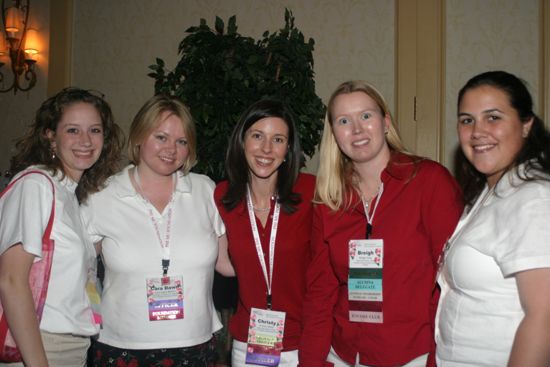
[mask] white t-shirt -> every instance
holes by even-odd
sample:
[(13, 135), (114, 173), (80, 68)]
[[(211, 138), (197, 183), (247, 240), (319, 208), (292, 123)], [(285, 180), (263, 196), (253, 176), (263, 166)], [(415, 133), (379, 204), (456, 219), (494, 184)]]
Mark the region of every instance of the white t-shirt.
[[(146, 278), (162, 276), (162, 251), (149, 212), (149, 207), (132, 186), (129, 175), (130, 165), (109, 180), (107, 187), (102, 191), (91, 196), (82, 208), (84, 219), (95, 242), (102, 240), (102, 254), (106, 269), (101, 307), (103, 324), (99, 339), (103, 343), (120, 348), (141, 349), (173, 348), (197, 345), (209, 340), (214, 332), (220, 329), (221, 325), (214, 309), (212, 294), (214, 268), (218, 253), (218, 237), (226, 232), (214, 202), (213, 196), (214, 184), (207, 176), (190, 173), (185, 176), (179, 171), (174, 197), (171, 230), (169, 276), (181, 275), (183, 279), (184, 319), (161, 321), (149, 321), (146, 287)], [(158, 223), (161, 237), (164, 241), (168, 206), (161, 215), (153, 207), (153, 214)]]
[[(49, 284), (40, 329), (52, 333), (69, 333), (77, 335), (88, 336), (96, 334), (99, 330), (94, 324), (89, 300), (85, 288), (88, 277), (88, 272), (94, 264), (95, 252), (91, 240), (85, 233), (79, 212), (79, 205), (75, 195), (76, 183), (66, 176), (63, 180), (59, 173), (57, 177), (52, 177), (55, 187), (55, 214), (52, 233), (55, 245)], [(40, 174), (30, 174), (19, 180), (0, 200), (0, 254), (15, 244), (22, 243), (24, 250), (38, 257), (42, 255), (42, 237), (51, 214), (52, 198), (52, 187), (47, 178)], [(30, 169), (37, 170), (37, 167), (31, 167), (19, 174), (21, 174)], [(44, 172), (51, 177), (47, 171), (39, 169)]]
[(525, 270), (550, 267), (550, 181), (521, 181), (512, 170), (505, 175), (496, 186), (494, 194), (485, 188), (471, 211), (463, 215), (452, 238), (451, 246), (446, 257), (444, 266), (438, 279), (442, 290), (436, 320), (437, 363), (438, 367), (506, 366), (508, 361), (517, 328), (524, 316), (514, 274)]

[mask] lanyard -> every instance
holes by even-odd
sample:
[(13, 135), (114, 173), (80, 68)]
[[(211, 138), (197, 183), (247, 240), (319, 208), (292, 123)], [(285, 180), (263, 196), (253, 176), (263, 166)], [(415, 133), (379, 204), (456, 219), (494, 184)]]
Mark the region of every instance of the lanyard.
[[(161, 266), (163, 271), (163, 277), (167, 276), (170, 263), (170, 249), (171, 227), (173, 208), (173, 203), (174, 193), (172, 193), (168, 206), (168, 217), (167, 219), (164, 240), (162, 238), (158, 221), (155, 219), (153, 211), (153, 206), (143, 193), (141, 188), (139, 174), (136, 166), (133, 172), (134, 179), (137, 185), (138, 192), (147, 205), (148, 213), (151, 221), (155, 230), (156, 236), (162, 251), (163, 257), (161, 262)], [(173, 186), (175, 190), (177, 176), (175, 172), (173, 175)]]
[(268, 275), (262, 247), (257, 226), (249, 187), (247, 187), (247, 204), (250, 222), (252, 231), (257, 253), (263, 273), (267, 288), (267, 306), (269, 310), (271, 310), (272, 302), (271, 290), (272, 286), (275, 246), (280, 210), (280, 204), (276, 201), (273, 217), (269, 245), (269, 275)]
[(375, 213), (379, 203), (384, 190), (383, 185), (383, 183), (381, 183), (379, 190), (376, 196), (376, 202), (373, 209), (372, 215), (370, 215), (369, 210), (369, 204), (367, 200), (366, 201), (362, 194), (361, 197), (364, 208), (365, 213), (367, 220), (366, 240), (367, 239), (369, 239), (372, 232), (373, 226), (372, 224), (374, 219)]

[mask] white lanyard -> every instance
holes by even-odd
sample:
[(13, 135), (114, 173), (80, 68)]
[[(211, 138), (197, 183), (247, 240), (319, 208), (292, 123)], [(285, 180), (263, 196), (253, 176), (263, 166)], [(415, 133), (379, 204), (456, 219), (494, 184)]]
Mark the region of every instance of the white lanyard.
[(362, 194), (361, 197), (364, 208), (365, 213), (367, 220), (367, 224), (366, 239), (369, 239), (370, 235), (372, 231), (372, 224), (374, 219), (375, 213), (382, 196), (384, 190), (383, 185), (383, 183), (381, 183), (379, 190), (376, 197), (376, 202), (373, 209), (372, 216), (369, 212), (369, 204), (367, 200), (366, 201)]
[[(147, 205), (147, 207), (150, 219), (154, 227), (157, 238), (163, 254), (163, 256), (161, 264), (163, 272), (163, 276), (166, 277), (170, 263), (170, 250), (171, 228), (174, 192), (172, 192), (168, 207), (168, 216), (166, 224), (165, 237), (163, 242), (158, 222), (154, 217), (153, 206), (143, 193), (141, 188), (139, 174), (138, 174), (137, 165), (134, 169), (134, 179), (137, 185), (138, 192)], [(177, 174), (173, 173), (173, 186), (175, 191), (175, 189), (177, 178)]]
[(250, 222), (252, 231), (257, 253), (263, 273), (267, 288), (267, 303), (268, 309), (271, 309), (271, 292), (273, 276), (273, 272), (275, 248), (275, 243), (277, 232), (278, 223), (280, 211), (280, 204), (276, 201), (274, 210), (269, 245), (269, 276), (268, 274), (264, 257), (264, 254), (261, 243), (257, 226), (249, 187), (247, 187), (247, 204)]

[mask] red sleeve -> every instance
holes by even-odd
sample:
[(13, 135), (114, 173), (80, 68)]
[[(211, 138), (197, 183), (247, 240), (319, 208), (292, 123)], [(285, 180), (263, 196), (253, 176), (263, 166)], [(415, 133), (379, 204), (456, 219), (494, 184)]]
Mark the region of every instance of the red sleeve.
[[(432, 324), (432, 335), (434, 335), (435, 329), (435, 319), (439, 298), (439, 289), (435, 284), (435, 279), (438, 267), (439, 260), (443, 247), (452, 234), (463, 210), (463, 199), (461, 190), (455, 180), (447, 170), (442, 166), (438, 164), (434, 164), (431, 168), (431, 172), (426, 182), (432, 183), (423, 191), (422, 220), (425, 230), (429, 233), (431, 249), (432, 253), (434, 288), (430, 304), (430, 317)], [(432, 346), (430, 350), (427, 367), (435, 367), (435, 337), (432, 342)]]
[(331, 346), (333, 319), (333, 310), (337, 300), (338, 281), (334, 273), (330, 262), (328, 246), (324, 239), (323, 206), (316, 205), (314, 209), (311, 240), (311, 249), (312, 259), (306, 274), (306, 293), (303, 305), (303, 330), (299, 352), (299, 367), (330, 366), (333, 364), (325, 362)]

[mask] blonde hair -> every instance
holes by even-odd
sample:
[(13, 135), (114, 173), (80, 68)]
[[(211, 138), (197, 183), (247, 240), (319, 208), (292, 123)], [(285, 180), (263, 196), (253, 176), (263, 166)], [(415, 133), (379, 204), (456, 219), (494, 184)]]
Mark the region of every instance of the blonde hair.
[(186, 106), (179, 100), (174, 97), (163, 95), (156, 95), (149, 99), (141, 108), (136, 115), (130, 128), (128, 143), (128, 156), (131, 162), (138, 166), (140, 162), (140, 146), (156, 127), (162, 122), (161, 118), (163, 113), (168, 112), (169, 116), (174, 115), (180, 118), (187, 141), (188, 145), (189, 153), (180, 170), (186, 175), (196, 163), (197, 149), (195, 125), (191, 114)]
[(339, 85), (332, 94), (329, 100), (324, 124), (324, 128), (320, 146), (320, 162), (316, 181), (315, 202), (323, 204), (335, 211), (344, 207), (346, 208), (351, 205), (351, 197), (346, 194), (349, 189), (351, 184), (350, 178), (353, 171), (352, 161), (342, 153), (335, 139), (332, 129), (333, 116), (331, 115), (336, 97), (343, 94), (349, 94), (355, 92), (362, 92), (374, 100), (377, 105), (380, 109), (383, 116), (388, 116), (391, 122), (386, 137), (386, 141), (391, 151), (393, 151), (409, 154), (405, 148), (394, 124), (388, 107), (383, 97), (376, 88), (364, 81), (348, 81)]

